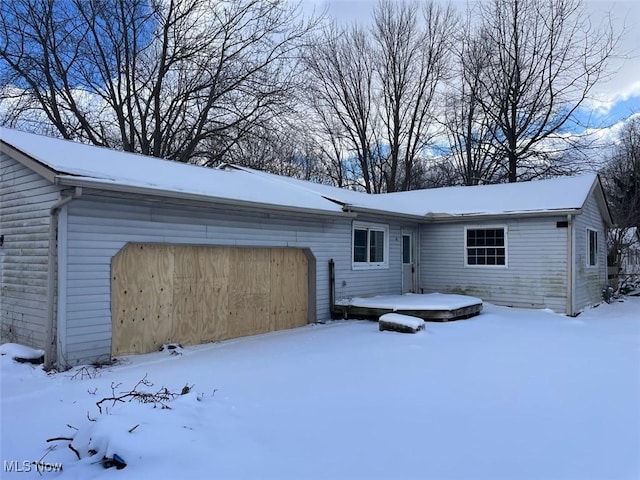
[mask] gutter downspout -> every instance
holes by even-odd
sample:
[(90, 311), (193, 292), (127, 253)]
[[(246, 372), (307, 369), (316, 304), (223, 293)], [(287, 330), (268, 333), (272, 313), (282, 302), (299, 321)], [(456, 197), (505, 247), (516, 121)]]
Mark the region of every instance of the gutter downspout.
[(567, 232), (567, 304), (566, 311), (567, 315), (572, 316), (574, 315), (574, 305), (573, 301), (574, 285), (574, 264), (575, 264), (573, 243), (573, 215), (568, 213), (567, 218), (568, 229)]
[(44, 369), (48, 371), (53, 368), (54, 360), (54, 348), (56, 344), (56, 335), (54, 335), (55, 315), (54, 308), (55, 300), (57, 249), (58, 217), (59, 210), (76, 198), (80, 197), (82, 193), (82, 187), (76, 187), (74, 192), (69, 196), (63, 196), (51, 206), (49, 211), (50, 219), (48, 245), (47, 293), (47, 315), (45, 329), (45, 356)]
[(341, 319), (345, 320), (348, 319), (349, 313), (349, 306), (336, 306), (335, 301), (335, 263), (332, 257), (328, 262), (329, 268), (329, 292), (330, 314), (330, 318), (333, 320)]

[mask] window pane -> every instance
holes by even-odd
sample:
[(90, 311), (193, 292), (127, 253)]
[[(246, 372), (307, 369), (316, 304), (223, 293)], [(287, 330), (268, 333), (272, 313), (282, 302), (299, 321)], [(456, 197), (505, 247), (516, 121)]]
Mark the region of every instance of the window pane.
[(592, 230), (588, 230), (588, 241), (589, 257), (588, 261), (590, 266), (594, 266), (597, 265), (597, 232)]
[(467, 252), (467, 265), (506, 265), (505, 228), (495, 228), (493, 229), (467, 229), (467, 236), (466, 240)]
[(470, 247), (474, 247), (477, 245), (476, 240), (476, 230), (467, 230), (467, 246)]
[(403, 256), (403, 263), (406, 264), (410, 264), (411, 262), (411, 237), (408, 235), (403, 235), (403, 248), (402, 252)]
[(367, 230), (354, 229), (354, 237), (353, 254), (354, 262), (367, 262)]
[(489, 246), (495, 245), (495, 239), (496, 235), (495, 232), (497, 232), (493, 229), (490, 229), (485, 231), (486, 245)]
[(369, 245), (370, 249), (369, 256), (369, 261), (377, 263), (384, 261), (384, 232), (376, 230), (369, 230)]

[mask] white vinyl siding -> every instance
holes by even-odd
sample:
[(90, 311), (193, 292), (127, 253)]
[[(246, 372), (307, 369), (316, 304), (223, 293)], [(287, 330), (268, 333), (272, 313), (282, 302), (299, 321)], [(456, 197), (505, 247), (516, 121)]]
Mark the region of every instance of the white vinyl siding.
[[(575, 275), (574, 284), (575, 288), (574, 299), (574, 310), (578, 312), (584, 308), (602, 301), (602, 292), (607, 282), (606, 251), (604, 239), (605, 235), (605, 228), (596, 199), (593, 194), (588, 197), (582, 210), (582, 214), (576, 216), (574, 223), (574, 249)], [(597, 233), (596, 265), (590, 266), (589, 249), (589, 230)]]
[(476, 296), (487, 302), (512, 306), (542, 308), (547, 307), (559, 312), (564, 312), (566, 308), (567, 278), (567, 228), (557, 228), (557, 222), (566, 219), (561, 217), (511, 219), (504, 222), (507, 248), (508, 268), (468, 267), (465, 260), (466, 242), (465, 228), (496, 228), (495, 222), (431, 223), (420, 228), (420, 286), (424, 292), (458, 293)]
[(59, 188), (2, 152), (0, 156), (0, 235), (4, 235), (4, 243), (0, 250), (0, 313), (2, 333), (2, 341), (13, 341), (43, 349), (45, 342), (48, 254), (49, 224), (50, 220), (49, 209), (59, 198)]
[(352, 270), (352, 219), (312, 215), (292, 215), (235, 209), (219, 206), (198, 207), (173, 205), (164, 201), (153, 202), (111, 198), (85, 193), (84, 197), (69, 204), (67, 222), (66, 341), (69, 363), (74, 364), (109, 355), (111, 336), (110, 285), (111, 258), (128, 242), (234, 246), (275, 246), (309, 248), (316, 259), (316, 318), (320, 321), (329, 320), (329, 290), (328, 261), (334, 259), (336, 278), (336, 299), (354, 296), (401, 293), (401, 231), (404, 225), (389, 223), (388, 269), (373, 272)]

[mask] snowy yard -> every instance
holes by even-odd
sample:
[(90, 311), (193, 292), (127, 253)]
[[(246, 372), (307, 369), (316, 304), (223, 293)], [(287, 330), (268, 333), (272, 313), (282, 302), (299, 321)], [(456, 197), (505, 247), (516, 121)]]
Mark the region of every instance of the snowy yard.
[[(6, 355), (1, 358), (1, 454), (4, 469), (1, 478), (41, 478), (35, 470), (25, 474), (23, 461), (63, 462), (63, 473), (43, 473), (44, 478), (175, 479), (288, 479), (510, 479), (640, 479), (640, 297), (621, 302), (597, 307), (573, 319), (544, 311), (510, 309), (486, 305), (482, 314), (472, 319), (447, 323), (428, 323), (425, 330), (413, 335), (379, 331), (375, 322), (344, 321), (184, 349), (180, 356), (163, 352), (125, 358), (117, 365), (97, 370), (86, 368), (47, 376), (39, 367), (12, 362)], [(117, 394), (130, 391), (146, 374), (154, 393), (164, 386), (177, 393), (186, 385), (193, 385), (191, 392), (166, 402), (170, 409), (154, 408), (152, 404), (120, 403), (100, 414), (95, 402), (112, 395), (112, 382)], [(116, 453), (129, 464), (121, 470), (102, 468), (98, 459)], [(75, 435), (74, 445), (84, 458), (80, 462), (64, 441), (45, 442), (48, 438)], [(87, 457), (90, 447), (99, 452)]]

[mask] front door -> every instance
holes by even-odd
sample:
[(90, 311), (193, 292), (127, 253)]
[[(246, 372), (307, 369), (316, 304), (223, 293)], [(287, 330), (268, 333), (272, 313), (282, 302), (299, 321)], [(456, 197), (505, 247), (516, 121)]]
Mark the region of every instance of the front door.
[(415, 293), (416, 289), (416, 284), (415, 243), (415, 237), (414, 232), (403, 231), (402, 236), (402, 293)]

